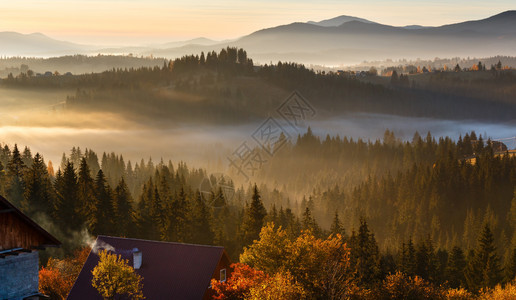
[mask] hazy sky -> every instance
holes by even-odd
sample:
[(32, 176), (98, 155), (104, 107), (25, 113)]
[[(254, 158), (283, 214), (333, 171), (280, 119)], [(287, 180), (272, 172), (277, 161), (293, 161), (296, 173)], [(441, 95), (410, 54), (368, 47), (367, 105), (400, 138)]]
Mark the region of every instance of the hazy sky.
[(226, 39), (235, 38), (263, 28), (294, 22), (318, 21), (341, 15), (351, 15), (390, 25), (440, 25), (474, 19), (481, 19), (506, 10), (516, 9), (516, 0), (406, 0), (388, 1), (378, 0), (323, 0), (317, 1), (295, 0), (227, 0), (221, 1), (205, 0), (0, 0), (0, 31), (14, 31), (24, 33), (40, 32), (55, 38), (83, 43), (110, 44), (136, 44), (173, 41), (202, 36), (214, 39)]

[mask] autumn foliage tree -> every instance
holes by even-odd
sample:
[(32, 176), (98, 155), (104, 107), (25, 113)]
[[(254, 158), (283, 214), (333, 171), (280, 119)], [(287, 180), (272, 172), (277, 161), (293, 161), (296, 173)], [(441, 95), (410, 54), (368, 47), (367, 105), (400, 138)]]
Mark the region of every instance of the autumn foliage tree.
[(73, 256), (61, 260), (50, 258), (46, 266), (41, 268), (39, 272), (39, 291), (44, 294), (49, 296), (53, 299), (66, 299), (66, 298), (82, 268), (83, 265), (90, 251), (89, 246), (76, 250)]
[(377, 299), (426, 299), (431, 300), (436, 299), (444, 299), (443, 292), (440, 287), (436, 287), (418, 276), (411, 277), (399, 272), (395, 272), (397, 273), (387, 276), (378, 292)]
[(343, 239), (340, 235), (331, 236), (326, 239), (317, 238), (311, 231), (304, 231), (300, 236), (293, 240), (288, 239), (287, 234), (281, 227), (275, 229), (273, 223), (269, 223), (262, 230), (260, 234), (260, 240), (255, 241), (252, 245), (245, 249), (239, 260), (244, 263), (263, 271), (270, 276), (283, 272), (287, 272), (292, 275), (293, 282), (298, 282), (305, 291), (308, 298), (339, 299), (346, 297), (355, 292), (355, 273), (350, 261), (350, 251)]
[(231, 264), (232, 271), (231, 276), (224, 282), (222, 282), (212, 279), (211, 284), (212, 288), (215, 292), (214, 299), (221, 300), (225, 299), (230, 300), (244, 299), (250, 295), (250, 289), (260, 284), (266, 280), (267, 276), (264, 272), (254, 269), (247, 265), (239, 263)]
[(124, 295), (132, 299), (144, 299), (142, 288), (143, 288), (142, 277), (134, 271), (134, 269), (129, 265), (127, 260), (122, 259), (120, 255), (112, 254), (105, 250), (99, 252), (100, 261), (97, 266), (92, 270), (93, 279), (92, 280), (92, 285), (104, 299), (115, 299), (115, 297)]
[(301, 300), (306, 299), (306, 292), (303, 288), (302, 285), (295, 281), (294, 277), (288, 272), (277, 272), (274, 276), (268, 277), (261, 284), (252, 286), (249, 292), (249, 297), (246, 299), (253, 300), (274, 300), (278, 299), (289, 300)]

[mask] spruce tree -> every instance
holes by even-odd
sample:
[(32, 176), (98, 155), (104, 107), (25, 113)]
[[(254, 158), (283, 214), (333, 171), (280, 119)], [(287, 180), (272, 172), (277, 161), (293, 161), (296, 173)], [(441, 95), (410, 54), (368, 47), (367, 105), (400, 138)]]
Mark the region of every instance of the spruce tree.
[(164, 205), (161, 199), (160, 195), (156, 186), (155, 185), (151, 200), (150, 208), (151, 230), (149, 233), (150, 235), (146, 238), (153, 240), (166, 240), (166, 231), (167, 223)]
[(27, 147), (25, 147), (21, 158), (24, 164), (27, 168), (30, 168), (32, 166), (33, 160), (32, 154), (30, 149)]
[(351, 263), (354, 267), (356, 271), (356, 275), (359, 282), (365, 286), (371, 286), (377, 283), (381, 278), (380, 255), (374, 234), (371, 233), (365, 220), (361, 218), (358, 234), (353, 232), (349, 240), (349, 244), (351, 251)]
[(314, 236), (319, 237), (320, 237), (321, 233), (321, 230), (314, 217), (313, 217), (310, 209), (307, 205), (304, 212), (302, 216), (301, 224), (302, 226), (302, 230), (309, 231), (311, 231)]
[(63, 172), (59, 171), (55, 183), (55, 191), (56, 195), (54, 205), (54, 217), (56, 222), (61, 228), (65, 228), (73, 230), (78, 230), (82, 225), (77, 217), (78, 207), (78, 189), (77, 176), (73, 164), (68, 161)]
[(466, 274), (466, 279), (469, 289), (475, 291), (487, 287), (492, 288), (502, 280), (502, 271), (500, 265), (500, 260), (496, 252), (496, 248), (494, 244), (494, 237), (488, 224), (486, 224), (483, 229), (478, 240), (478, 244), (473, 256), (468, 264)]
[(85, 223), (88, 229), (91, 232), (93, 228), (93, 224), (95, 220), (96, 205), (94, 189), (94, 183), (89, 166), (85, 157), (81, 159), (78, 175), (78, 192), (79, 212), (76, 217), (83, 219), (81, 220)]
[(106, 179), (102, 170), (99, 170), (95, 179), (94, 186), (95, 210), (92, 225), (92, 233), (95, 235), (103, 234), (104, 235), (110, 235), (114, 233), (114, 225), (113, 221), (114, 211), (111, 189), (107, 183)]
[(149, 236), (152, 229), (152, 222), (150, 212), (150, 206), (152, 201), (154, 186), (151, 178), (147, 183), (145, 183), (141, 192), (137, 206), (136, 218), (137, 230), (137, 236), (140, 238), (146, 238)]
[(198, 244), (202, 244), (209, 245), (213, 244), (214, 235), (213, 231), (211, 227), (212, 217), (210, 211), (210, 209), (202, 198), (200, 192), (196, 192), (197, 196), (190, 214), (190, 228), (192, 229), (191, 236), (191, 242)]
[(52, 207), (53, 203), (52, 196), (52, 185), (43, 158), (38, 152), (34, 157), (33, 162), (26, 174), (25, 179), (24, 201), (22, 207), (22, 209), (30, 215), (33, 215), (38, 212), (42, 212), (48, 215), (53, 211)]
[(4, 166), (0, 160), (0, 195), (5, 195), (6, 185), (6, 171), (4, 168)]
[(22, 177), (26, 168), (26, 166), (23, 161), (21, 155), (17, 146), (17, 144), (16, 143), (12, 152), (11, 157), (11, 158), (7, 166), (7, 169), (10, 176), (15, 177)]
[(467, 265), (465, 256), (463, 251), (460, 247), (456, 246), (452, 250), (450, 254), (449, 259), (447, 266), (446, 273), (446, 277), (451, 288), (455, 288), (464, 287), (466, 286), (465, 274), (466, 266)]
[(187, 221), (187, 217), (189, 213), (187, 200), (185, 191), (183, 186), (181, 186), (179, 193), (175, 195), (172, 201), (168, 210), (169, 219), (167, 232), (168, 230), (167, 236), (169, 240), (180, 242), (184, 242), (188, 239), (189, 231)]
[(421, 241), (418, 246), (416, 253), (416, 274), (426, 280), (434, 280), (436, 273), (436, 265), (437, 263), (435, 258), (435, 254), (433, 248), (432, 242), (430, 238), (425, 241)]
[(344, 237), (345, 235), (345, 230), (340, 221), (338, 211), (336, 211), (334, 217), (333, 221), (330, 228), (330, 234), (335, 235), (339, 234)]
[(400, 256), (401, 256), (400, 261), (400, 267), (402, 272), (409, 276), (414, 276), (416, 273), (416, 250), (413, 243), (412, 238), (409, 238), (409, 240), (406, 244), (404, 243), (402, 244)]
[(254, 240), (258, 239), (260, 231), (264, 224), (264, 219), (267, 214), (266, 210), (261, 200), (261, 197), (255, 183), (253, 190), (252, 200), (249, 206), (246, 208), (243, 223), (241, 228), (242, 234), (242, 238), (243, 246), (247, 246), (251, 244)]
[(116, 232), (118, 236), (127, 237), (131, 237), (134, 233), (134, 215), (133, 200), (123, 176), (114, 191), (114, 198), (115, 220), (115, 226)]
[(510, 254), (505, 264), (504, 271), (505, 278), (505, 282), (509, 282), (513, 281), (516, 277), (516, 249), (513, 249)]
[(24, 187), (23, 176), (25, 172), (26, 167), (22, 160), (21, 155), (16, 144), (15, 145), (11, 155), (11, 158), (7, 165), (7, 171), (9, 183), (8, 192), (9, 200), (16, 206), (20, 207), (22, 203), (23, 199), (23, 193)]

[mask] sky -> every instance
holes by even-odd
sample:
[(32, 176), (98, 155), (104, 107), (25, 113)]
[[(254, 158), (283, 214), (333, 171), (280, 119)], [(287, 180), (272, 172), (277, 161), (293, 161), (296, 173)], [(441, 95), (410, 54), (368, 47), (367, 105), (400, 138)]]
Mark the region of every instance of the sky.
[(295, 22), (318, 21), (342, 15), (354, 16), (389, 25), (414, 25), (435, 26), (475, 19), (481, 19), (508, 10), (516, 9), (516, 0), (399, 0), (395, 1), (373, 0), (321, 0), (317, 1), (297, 0), (153, 0), (0, 0), (0, 31), (13, 31), (27, 34), (37, 32), (45, 34), (53, 38), (86, 44), (103, 45), (144, 45), (182, 40), (199, 37), (205, 37), (217, 40), (234, 39), (261, 29)]

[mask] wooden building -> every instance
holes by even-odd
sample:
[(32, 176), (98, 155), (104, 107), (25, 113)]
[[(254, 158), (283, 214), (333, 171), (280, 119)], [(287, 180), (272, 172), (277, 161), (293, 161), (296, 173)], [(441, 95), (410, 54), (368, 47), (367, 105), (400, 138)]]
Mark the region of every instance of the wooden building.
[(230, 261), (223, 247), (165, 242), (103, 236), (99, 235), (67, 299), (103, 299), (100, 295), (92, 286), (92, 271), (99, 261), (98, 251), (105, 249), (127, 260), (137, 273), (143, 277), (143, 294), (146, 299), (211, 299), (214, 291), (210, 289), (210, 283), (212, 279), (223, 281), (230, 276)]
[(19, 299), (38, 299), (40, 295), (38, 291), (38, 281), (39, 261), (38, 250), (43, 250), (47, 247), (57, 247), (61, 245), (59, 241), (1, 196), (0, 197), (0, 299), (18, 300)]

